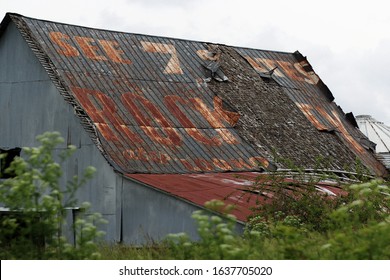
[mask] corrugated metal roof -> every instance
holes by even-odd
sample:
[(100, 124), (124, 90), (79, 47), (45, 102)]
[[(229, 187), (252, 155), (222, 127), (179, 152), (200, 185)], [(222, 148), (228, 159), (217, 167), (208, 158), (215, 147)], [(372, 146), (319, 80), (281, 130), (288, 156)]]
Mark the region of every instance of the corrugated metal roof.
[(375, 159), (370, 152), (365, 149), (359, 141), (362, 137), (360, 132), (356, 128), (356, 123), (351, 112), (347, 118), (339, 106), (333, 101), (334, 97), (328, 88), (314, 71), (308, 60), (297, 51), (294, 53), (285, 53), (239, 48), (238, 51), (259, 74), (261, 76), (267, 75), (280, 85), (288, 95), (293, 102), (298, 106), (307, 118), (319, 131), (335, 133), (339, 138), (366, 166), (370, 166), (371, 170), (375, 170), (378, 175), (383, 173), (383, 167)]
[[(275, 184), (275, 181), (287, 183), (297, 182), (291, 178), (277, 177), (270, 174), (264, 174), (256, 172), (240, 172), (238, 173), (227, 173), (179, 174), (126, 174), (127, 177), (159, 189), (171, 195), (173, 195), (197, 205), (203, 205), (207, 202), (213, 199), (218, 199), (235, 206), (235, 209), (231, 212), (241, 221), (246, 222), (248, 217), (252, 212), (251, 208), (261, 203), (266, 203), (272, 199), (273, 187), (270, 185)], [(323, 192), (329, 195), (338, 195), (343, 192), (337, 183), (328, 181), (329, 182), (319, 182), (315, 185), (319, 191)], [(257, 193), (258, 189), (254, 187), (255, 182), (263, 188), (268, 188), (266, 193)]]
[(356, 117), (359, 128), (368, 139), (376, 144), (376, 153), (390, 153), (390, 127), (383, 123), (368, 115), (360, 115)]
[[(381, 176), (385, 171), (383, 166), (357, 142), (357, 131), (347, 121), (342, 111), (332, 101), (334, 97), (313, 71), (307, 60), (298, 53), (286, 53), (226, 47), (225, 50), (238, 52), (244, 58), (239, 61), (241, 67), (246, 60), (259, 74), (258, 78), (251, 77), (263, 86), (267, 75), (279, 84), (296, 106), (319, 131), (334, 131), (342, 141), (344, 146), (332, 135), (309, 134), (304, 125), (295, 133), (278, 134), (288, 131), (284, 119), (262, 118), (266, 110), (272, 110), (275, 115), (281, 106), (273, 96), (272, 108), (262, 107), (259, 100), (251, 102), (252, 96), (243, 96), (244, 103), (236, 105), (233, 98), (241, 94), (242, 87), (223, 72), (236, 71), (221, 67), (221, 46), (198, 42), (103, 30), (33, 19), (14, 14), (8, 14), (1, 29), (11, 18), (48, 73), (67, 102), (73, 105), (77, 114), (99, 148), (113, 166), (122, 173), (182, 173), (240, 171), (253, 171), (272, 167), (274, 141), (281, 150), (299, 152), (282, 154), (298, 159), (298, 164), (313, 165), (316, 157), (326, 157), (329, 150), (335, 161), (333, 168), (340, 168), (354, 163), (354, 155), (358, 156), (368, 169)], [(262, 91), (247, 82), (241, 85), (249, 88), (249, 92)], [(218, 89), (216, 84), (228, 85), (230, 90)], [(271, 124), (274, 131), (270, 131), (265, 123)], [(250, 109), (238, 110), (242, 106)], [(268, 133), (275, 135), (267, 138)], [(292, 111), (291, 107), (283, 108)]]
[(95, 137), (102, 150), (114, 166), (122, 172), (161, 173), (172, 173), (218, 171), (259, 170), (259, 163), (268, 166), (267, 162), (259, 152), (240, 137), (234, 129), (238, 114), (225, 108), (221, 99), (208, 89), (201, 77), (204, 77), (203, 60), (199, 53), (206, 49), (205, 44), (150, 36), (93, 29), (32, 19), (13, 15), (12, 17), (23, 34), (39, 48), (38, 52), (47, 55), (49, 60), (47, 67), (54, 71), (67, 99), (71, 101)]
[(375, 149), (377, 153), (376, 157), (390, 170), (390, 127), (382, 122), (378, 121), (370, 115), (360, 115), (356, 117), (359, 128), (366, 137), (371, 141), (376, 144)]

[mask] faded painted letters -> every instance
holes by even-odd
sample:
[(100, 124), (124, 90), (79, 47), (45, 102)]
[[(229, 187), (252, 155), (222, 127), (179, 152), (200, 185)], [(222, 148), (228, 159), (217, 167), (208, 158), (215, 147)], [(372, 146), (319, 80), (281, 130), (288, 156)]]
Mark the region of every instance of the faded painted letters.
[[(131, 64), (131, 60), (124, 58), (125, 53), (120, 48), (118, 42), (114, 41), (96, 39), (89, 37), (75, 36), (71, 37), (63, 33), (59, 32), (50, 32), (49, 36), (52, 42), (58, 46), (57, 51), (59, 54), (71, 57), (76, 57), (82, 55), (89, 59), (93, 60), (102, 61), (107, 61), (109, 60), (116, 63)], [(76, 42), (75, 44), (73, 40)]]
[[(199, 158), (191, 159), (181, 158), (174, 153), (164, 152), (174, 150), (184, 145), (184, 141), (190, 138), (202, 145), (218, 147), (224, 145), (235, 145), (240, 144), (239, 138), (226, 126), (235, 125), (239, 118), (239, 114), (225, 110), (222, 106), (222, 100), (218, 97), (214, 97), (214, 109), (207, 106), (201, 98), (186, 98), (175, 95), (164, 95), (164, 104), (158, 105), (147, 99), (139, 88), (137, 93), (129, 92), (119, 94), (120, 100), (127, 112), (119, 112), (116, 104), (109, 95), (95, 90), (73, 87), (72, 90), (80, 104), (88, 113), (93, 123), (106, 141), (114, 142), (116, 146), (123, 146), (122, 156), (129, 161), (140, 161), (163, 165), (173, 161), (180, 163), (189, 171), (212, 171), (216, 168), (227, 171), (239, 168), (245, 169), (257, 167), (261, 164), (268, 167), (268, 161), (260, 157), (242, 158), (236, 158), (228, 160), (212, 157), (208, 160)], [(190, 111), (203, 118), (214, 130), (214, 135), (212, 136), (196, 126), (185, 114)], [(172, 121), (172, 116), (182, 127), (177, 129)], [(138, 126), (130, 125), (129, 116), (136, 122)], [(157, 142), (157, 151), (151, 147)], [(167, 111), (171, 114), (169, 117), (162, 112)], [(136, 129), (137, 127), (142, 130), (141, 134)], [(165, 110), (160, 106), (166, 106)], [(128, 147), (131, 142), (131, 148)]]

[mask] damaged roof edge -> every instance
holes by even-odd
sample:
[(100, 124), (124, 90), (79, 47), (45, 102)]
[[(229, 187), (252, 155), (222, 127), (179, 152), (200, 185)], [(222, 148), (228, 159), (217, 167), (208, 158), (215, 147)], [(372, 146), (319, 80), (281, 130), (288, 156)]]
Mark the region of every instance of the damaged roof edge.
[(234, 48), (248, 49), (264, 51), (265, 52), (269, 52), (285, 54), (293, 54), (293, 52), (283, 51), (278, 51), (261, 49), (253, 47), (245, 47), (237, 46), (227, 43), (217, 43), (205, 40), (197, 39), (189, 39), (170, 36), (162, 36), (144, 33), (131, 32), (127, 31), (122, 31), (111, 29), (103, 28), (99, 28), (88, 26), (63, 22), (38, 18), (27, 16), (17, 13), (11, 12), (7, 12), (1, 23), (0, 28), (0, 36), (3, 27), (2, 26), (4, 21), (4, 27), (6, 27), (11, 20), (12, 22), (11, 16), (19, 17), (31, 20), (38, 20), (44, 22), (56, 24), (60, 24), (74, 27), (79, 28), (83, 28), (100, 31), (120, 33), (123, 34), (130, 34), (138, 36), (146, 36), (158, 39), (161, 38), (171, 40), (196, 43), (207, 44), (222, 46), (228, 46)]
[[(303, 56), (298, 50), (293, 53), (293, 54), (297, 61), (302, 64), (303, 61), (304, 65), (303, 67), (305, 71), (310, 72), (315, 72), (312, 66), (309, 62), (306, 56)], [(317, 85), (323, 93), (327, 99), (331, 102), (335, 99), (332, 93), (328, 87), (317, 74), (316, 75), (318, 76), (319, 80), (317, 84)]]
[(12, 21), (11, 16), (11, 15), (15, 15), (20, 16), (22, 15), (10, 13), (6, 13), (5, 17), (3, 19), (0, 24), (0, 36), (1, 36), (7, 27), (9, 23), (10, 22)]

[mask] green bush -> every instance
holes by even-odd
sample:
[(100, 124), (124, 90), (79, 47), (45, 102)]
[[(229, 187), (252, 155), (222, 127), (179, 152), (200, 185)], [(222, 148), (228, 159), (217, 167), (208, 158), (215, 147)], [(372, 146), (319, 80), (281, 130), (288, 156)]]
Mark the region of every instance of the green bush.
[[(277, 260), (292, 259), (306, 260), (331, 259), (337, 260), (344, 259), (363, 260), (380, 259), (390, 259), (390, 198), (389, 183), (377, 179), (366, 183), (350, 185), (345, 187), (346, 195), (336, 203), (329, 203), (322, 211), (320, 219), (307, 219), (306, 214), (301, 217), (301, 213), (316, 211), (309, 207), (322, 207), (318, 199), (330, 199), (324, 196), (317, 197), (307, 196), (303, 201), (287, 200), (294, 204), (291, 211), (282, 212), (280, 208), (274, 207), (267, 208), (265, 212), (257, 212), (248, 223), (243, 234), (239, 234), (235, 229), (236, 223), (234, 216), (228, 214), (231, 206), (227, 206), (221, 201), (209, 201), (206, 206), (210, 210), (194, 211), (193, 216), (198, 226), (199, 241), (192, 241), (186, 233), (169, 234), (164, 242), (141, 247), (137, 247), (121, 245), (102, 248), (103, 258), (112, 259), (273, 259)], [(282, 209), (288, 210), (288, 202), (285, 201)], [(310, 197), (316, 201), (311, 204)], [(320, 221), (325, 226), (319, 226)], [(216, 215), (216, 211), (223, 213)], [(309, 206), (302, 204), (308, 202)]]
[[(60, 181), (62, 175), (61, 164), (70, 157), (76, 148), (71, 146), (56, 153), (58, 163), (54, 159), (57, 145), (65, 141), (57, 132), (47, 133), (36, 137), (42, 146), (31, 148), (23, 148), (24, 156), (16, 158), (7, 171), (16, 176), (6, 180), (0, 184), (0, 205), (8, 209), (9, 213), (0, 218), (1, 227), (0, 236), (0, 259), (92, 259), (99, 258), (98, 248), (95, 242), (103, 233), (97, 230), (95, 224), (103, 222), (100, 214), (90, 214), (84, 219), (79, 218), (75, 223), (76, 246), (71, 245), (65, 238), (63, 233), (66, 216), (66, 209), (78, 205), (75, 196), (76, 192), (87, 180), (91, 178), (95, 171), (94, 167), (88, 167), (81, 178), (74, 177), (65, 187), (61, 187)], [(87, 211), (89, 204), (82, 204), (82, 210)]]
[[(263, 212), (257, 212), (248, 223), (243, 236), (234, 231), (235, 224), (235, 218), (230, 215), (217, 216), (205, 211), (197, 211), (192, 214), (198, 225), (199, 241), (194, 242), (184, 233), (168, 235), (168, 242), (164, 244), (164, 255), (160, 258), (181, 259), (390, 259), (390, 199), (389, 182), (374, 180), (366, 183), (352, 185), (346, 188), (348, 194), (339, 201), (330, 200), (326, 202), (320, 200), (330, 199), (324, 196), (314, 196), (308, 195), (302, 196), (300, 201), (296, 199), (284, 200), (282, 207), (277, 207), (277, 201)], [(210, 204), (221, 208), (224, 202), (212, 201)], [(314, 216), (320, 214), (320, 219)], [(287, 212), (281, 212), (285, 208)]]

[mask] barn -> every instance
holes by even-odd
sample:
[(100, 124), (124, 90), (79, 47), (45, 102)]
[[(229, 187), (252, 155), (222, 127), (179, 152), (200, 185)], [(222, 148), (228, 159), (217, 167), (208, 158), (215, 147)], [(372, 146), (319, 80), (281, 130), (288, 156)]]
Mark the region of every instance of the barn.
[(139, 244), (151, 240), (159, 240), (169, 233), (185, 232), (196, 238), (196, 227), (190, 216), (194, 210), (203, 209), (205, 202), (212, 199), (223, 199), (237, 206), (234, 213), (242, 225), (249, 213), (251, 199), (247, 197), (245, 188), (261, 175), (276, 171), (288, 175), (291, 167), (287, 161), (308, 171), (320, 169), (329, 171), (344, 178), (354, 174), (357, 159), (369, 175), (386, 177), (388, 171), (375, 157), (372, 150), (365, 144), (368, 140), (359, 130), (352, 112), (345, 114), (335, 102), (332, 93), (315, 72), (306, 58), (297, 51), (292, 53), (243, 48), (218, 44), (104, 30), (31, 18), (9, 12), (0, 24), (0, 152), (12, 151), (17, 154), (20, 148), (37, 145), (35, 137), (47, 131), (58, 131), (66, 140), (61, 150), (71, 144), (77, 147), (76, 154), (63, 167), (65, 179), (81, 174), (85, 167), (91, 165), (97, 168), (97, 174), (78, 194), (78, 200), (91, 202), (93, 212), (100, 212), (109, 223), (105, 227), (107, 241)]

